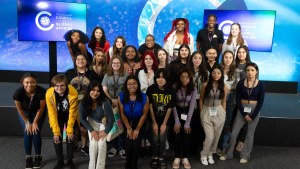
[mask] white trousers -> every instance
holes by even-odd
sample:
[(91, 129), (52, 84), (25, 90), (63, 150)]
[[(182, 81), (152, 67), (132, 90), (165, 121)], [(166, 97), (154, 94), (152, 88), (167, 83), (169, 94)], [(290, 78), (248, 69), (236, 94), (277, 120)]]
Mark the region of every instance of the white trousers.
[[(89, 169), (105, 169), (106, 155), (107, 151), (106, 136), (105, 138), (98, 141), (96, 141), (91, 137), (91, 133), (88, 131), (90, 145), (89, 146), (89, 155), (90, 159), (89, 164)], [(105, 128), (105, 127), (102, 123), (98, 123), (92, 119), (88, 117), (88, 121), (93, 128), (93, 129), (98, 131), (106, 129)]]

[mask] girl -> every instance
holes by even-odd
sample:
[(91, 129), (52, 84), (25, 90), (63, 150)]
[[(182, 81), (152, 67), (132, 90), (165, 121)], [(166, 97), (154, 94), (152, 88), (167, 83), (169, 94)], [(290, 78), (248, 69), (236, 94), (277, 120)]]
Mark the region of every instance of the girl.
[[(37, 84), (37, 79), (35, 75), (31, 73), (25, 73), (20, 80), (22, 87), (20, 87), (14, 92), (13, 99), (15, 100), (15, 104), (19, 114), (19, 119), (22, 127), (24, 131), (24, 144), (26, 155), (25, 160), (26, 158), (26, 168), (40, 168), (42, 164), (41, 147), (42, 147), (41, 130), (46, 116), (45, 109), (46, 104), (45, 97), (45, 89), (38, 85)], [(32, 144), (34, 145), (35, 151), (35, 157), (34, 162), (31, 156), (31, 152)]]
[(175, 158), (173, 164), (173, 169), (178, 169), (180, 166), (180, 160), (185, 168), (190, 169), (191, 167), (188, 158), (191, 139), (191, 129), (190, 124), (196, 104), (197, 90), (194, 86), (192, 73), (187, 68), (183, 68), (179, 73), (178, 83), (175, 85), (176, 97), (176, 107), (173, 108), (174, 122), (175, 120), (174, 131), (175, 135), (174, 138), (174, 142)]
[[(89, 169), (105, 169), (106, 151), (107, 151), (106, 144), (106, 137), (113, 125), (114, 117), (111, 104), (107, 97), (103, 91), (100, 81), (94, 81), (90, 83), (90, 84), (86, 92), (82, 101), (80, 102), (79, 107), (80, 118), (81, 122), (88, 130), (90, 146), (89, 147), (89, 159), (90, 157), (89, 165)], [(106, 120), (104, 124), (102, 121), (105, 116)]]
[(171, 61), (176, 60), (178, 56), (179, 50), (180, 45), (185, 44), (187, 44), (188, 45), (191, 52), (195, 51), (194, 50), (194, 41), (193, 37), (189, 32), (189, 23), (188, 19), (184, 18), (176, 18), (172, 23), (172, 27), (170, 31), (164, 38), (164, 50), (165, 48), (168, 52), (170, 56), (169, 60)]
[(106, 74), (107, 65), (106, 58), (107, 58), (106, 55), (102, 49), (98, 49), (94, 52), (94, 56), (92, 64), (93, 65), (89, 68), (93, 71), (94, 71), (97, 76), (97, 80), (101, 83), (105, 74)]
[(121, 118), (126, 128), (127, 128), (126, 133), (125, 143), (126, 149), (126, 160), (125, 169), (137, 169), (139, 151), (141, 140), (140, 130), (143, 125), (145, 120), (146, 120), (149, 109), (149, 103), (148, 98), (146, 94), (141, 92), (140, 88), (140, 84), (138, 79), (135, 75), (131, 75), (126, 78), (124, 85), (124, 92), (121, 92), (118, 98), (118, 105), (120, 112)]
[(216, 60), (217, 56), (217, 50), (214, 48), (209, 48), (206, 52), (207, 61), (206, 64), (207, 69), (210, 74), (211, 74), (212, 70), (216, 67), (218, 67), (219, 64), (218, 63)]
[(96, 26), (93, 31), (89, 42), (88, 47), (94, 52), (98, 49), (102, 49), (104, 52), (105, 53), (109, 50), (110, 46), (110, 45), (106, 38), (105, 34), (104, 29), (98, 26)]
[(143, 55), (144, 57), (145, 52), (152, 52), (153, 54), (157, 52), (158, 49), (163, 48), (160, 45), (155, 42), (155, 37), (153, 35), (149, 34), (145, 37), (145, 43), (141, 45), (138, 49), (138, 55), (140, 59)]
[(239, 73), (240, 73), (240, 79), (245, 79), (246, 77), (246, 71), (245, 73), (246, 68), (246, 64), (250, 63), (251, 61), (250, 57), (249, 48), (247, 46), (243, 45), (244, 46), (240, 46), (237, 51), (237, 57), (235, 61), (236, 67), (237, 68)]
[(159, 48), (161, 49), (158, 49), (156, 53), (155, 54), (155, 55), (158, 60), (158, 68), (167, 68), (167, 67), (169, 63), (169, 55), (167, 51), (163, 48)]
[(150, 86), (147, 90), (147, 94), (149, 98), (150, 108), (150, 114), (152, 122), (152, 134), (153, 138), (152, 145), (152, 154), (151, 167), (156, 168), (165, 169), (167, 166), (164, 157), (166, 146), (167, 133), (169, 127), (168, 122), (172, 109), (175, 105), (175, 93), (173, 89), (169, 87), (168, 82), (168, 78), (166, 69), (158, 69), (154, 77), (154, 84)]
[(226, 91), (227, 89), (224, 83), (224, 75), (222, 71), (219, 67), (215, 67), (209, 77), (209, 81), (203, 84), (201, 91), (200, 97), (200, 101), (201, 123), (203, 127), (205, 134), (205, 139), (203, 145), (203, 149), (201, 152), (201, 162), (203, 165), (214, 164), (213, 153), (216, 153), (217, 146), (219, 138), (220, 137), (225, 120), (226, 112), (225, 113), (226, 105)]
[(122, 54), (121, 56), (124, 62), (124, 69), (127, 73), (129, 75), (135, 75), (136, 71), (141, 68), (141, 64), (140, 64), (136, 48), (134, 46), (130, 45), (127, 45), (122, 52)]
[(126, 45), (126, 40), (123, 36), (119, 36), (115, 38), (113, 45), (113, 47), (110, 47), (108, 52), (107, 55), (108, 53), (107, 58), (107, 62), (108, 64), (110, 60), (113, 56), (117, 56), (121, 57), (121, 54), (123, 49)]
[(223, 53), (227, 50), (229, 50), (233, 52), (234, 53), (234, 57), (235, 59), (237, 54), (236, 52), (239, 47), (243, 45), (248, 46), (247, 43), (242, 36), (241, 29), (241, 25), (238, 23), (234, 23), (231, 25), (230, 32), (230, 33), (227, 40), (223, 43), (222, 49), (222, 53)]
[(264, 101), (265, 92), (264, 87), (262, 83), (258, 78), (259, 72), (258, 66), (254, 63), (248, 63), (246, 66), (246, 75), (247, 73), (246, 79), (239, 81), (236, 88), (236, 103), (238, 108), (238, 112), (235, 119), (230, 140), (229, 147), (225, 156), (220, 157), (220, 160), (233, 159), (233, 153), (237, 137), (240, 130), (246, 122), (248, 124), (247, 133), (246, 139), (244, 144), (245, 144), (240, 154), (241, 160), (240, 158), (240, 163), (247, 163), (250, 158), (250, 156), (253, 146), (254, 133), (260, 117), (260, 111)]

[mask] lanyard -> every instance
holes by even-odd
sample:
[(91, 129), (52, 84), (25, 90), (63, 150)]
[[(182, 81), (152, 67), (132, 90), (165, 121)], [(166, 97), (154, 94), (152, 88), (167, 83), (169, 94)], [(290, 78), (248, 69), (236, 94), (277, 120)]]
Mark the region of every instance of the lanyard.
[(208, 38), (211, 45), (212, 38), (213, 40), (214, 31), (212, 32), (208, 32)]
[(246, 80), (247, 82), (247, 89), (248, 99), (248, 103), (249, 105), (250, 101), (249, 97), (251, 96), (254, 86), (256, 82), (256, 78), (252, 85), (251, 89), (249, 91), (249, 88), (248, 79)]
[(134, 112), (136, 101), (136, 100), (132, 101), (131, 100), (130, 107), (130, 113), (132, 119), (133, 117), (132, 116)]
[(213, 107), (215, 107), (215, 103), (216, 95), (218, 90), (216, 90), (212, 89), (213, 101)]
[(78, 78), (79, 82), (79, 88), (78, 92), (80, 92), (82, 90), (84, 77), (85, 77), (86, 69), (85, 72), (82, 74), (77, 71)]
[[(187, 96), (187, 93), (185, 93), (185, 98), (183, 95), (184, 89), (182, 87), (181, 92), (181, 94), (182, 100), (184, 104), (184, 108), (185, 108), (185, 104)], [(184, 99), (183, 100), (183, 98), (184, 98)]]
[[(114, 85), (113, 83), (114, 93), (113, 94), (114, 98), (116, 98), (116, 94), (119, 87), (118, 80), (119, 82), (119, 76), (120, 75), (116, 74), (113, 75), (113, 79)], [(115, 79), (115, 75), (117, 75), (118, 79), (117, 77), (117, 82)]]

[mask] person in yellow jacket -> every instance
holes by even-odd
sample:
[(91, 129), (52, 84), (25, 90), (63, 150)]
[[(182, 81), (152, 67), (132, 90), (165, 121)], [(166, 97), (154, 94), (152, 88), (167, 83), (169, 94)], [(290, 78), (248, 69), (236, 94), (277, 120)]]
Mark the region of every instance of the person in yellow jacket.
[(46, 102), (48, 110), (49, 123), (53, 133), (53, 139), (56, 155), (58, 161), (54, 169), (60, 169), (65, 167), (64, 161), (62, 139), (64, 124), (66, 124), (67, 142), (67, 166), (72, 169), (75, 168), (73, 161), (74, 137), (75, 123), (77, 119), (78, 115), (78, 94), (76, 90), (73, 86), (69, 85), (66, 76), (62, 74), (58, 74), (52, 78), (51, 83), (51, 87), (47, 90), (46, 95)]

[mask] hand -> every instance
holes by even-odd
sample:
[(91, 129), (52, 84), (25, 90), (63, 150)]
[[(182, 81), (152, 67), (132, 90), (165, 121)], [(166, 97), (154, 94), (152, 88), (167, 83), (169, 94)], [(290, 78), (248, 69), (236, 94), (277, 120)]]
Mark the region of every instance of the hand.
[(154, 135), (158, 135), (158, 127), (157, 123), (153, 123), (153, 125), (152, 126)]
[(103, 140), (107, 135), (107, 133), (103, 130), (102, 129), (99, 133), (99, 139)]
[(67, 134), (67, 138), (68, 142), (72, 142), (73, 141), (75, 136), (72, 134)]
[(54, 145), (55, 144), (59, 144), (60, 142), (59, 137), (61, 136), (53, 136)]
[(175, 134), (179, 134), (180, 132), (181, 125), (180, 124), (178, 125), (175, 124), (174, 126), (174, 130)]
[(191, 132), (191, 128), (190, 127), (188, 128), (184, 128), (184, 130), (186, 134), (190, 134)]
[(252, 121), (252, 120), (249, 115), (247, 115), (243, 118), (248, 122)]
[(160, 135), (163, 135), (165, 133), (166, 129), (166, 124), (162, 124), (160, 127)]
[(118, 100), (116, 99), (112, 99), (112, 107), (114, 108), (118, 106)]
[(33, 134), (38, 134), (39, 128), (38, 129), (38, 124), (37, 123), (33, 123), (32, 125), (32, 129), (31, 129)]
[(132, 139), (133, 132), (131, 128), (129, 129), (127, 129), (127, 136), (131, 141)]
[(92, 139), (96, 140), (94, 141), (99, 141), (99, 132), (95, 130), (91, 132), (91, 135)]
[(28, 120), (25, 124), (25, 130), (24, 130), (27, 134), (28, 135), (32, 135), (33, 134), (32, 129), (32, 124), (28, 123), (30, 122)]
[(133, 131), (132, 138), (134, 140), (138, 138), (139, 130), (134, 129), (136, 130)]

